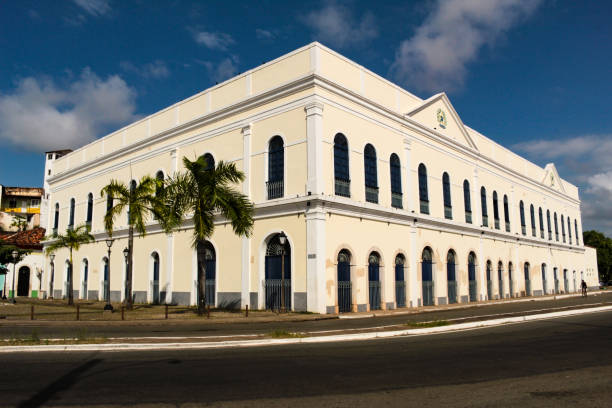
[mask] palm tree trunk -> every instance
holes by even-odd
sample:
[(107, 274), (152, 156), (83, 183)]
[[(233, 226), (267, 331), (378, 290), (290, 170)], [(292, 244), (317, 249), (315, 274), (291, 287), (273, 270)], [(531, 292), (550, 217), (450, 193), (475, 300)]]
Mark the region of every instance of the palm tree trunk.
[(72, 248), (70, 248), (70, 261), (68, 279), (68, 305), (74, 305), (73, 292), (73, 263)]
[(205, 295), (205, 287), (206, 267), (205, 262), (198, 262), (199, 266), (198, 271), (198, 314), (203, 315), (205, 311), (205, 304), (206, 300)]
[(126, 305), (128, 310), (132, 310), (133, 308), (132, 290), (133, 260), (133, 238), (134, 230), (133, 226), (129, 226), (128, 245), (128, 262), (126, 274)]

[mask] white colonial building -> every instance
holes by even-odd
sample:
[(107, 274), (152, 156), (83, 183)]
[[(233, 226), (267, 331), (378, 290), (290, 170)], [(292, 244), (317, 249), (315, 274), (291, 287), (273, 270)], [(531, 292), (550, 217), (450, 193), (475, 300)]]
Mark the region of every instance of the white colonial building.
[[(74, 256), (74, 287), (77, 297), (122, 299), (126, 265), (121, 251), (127, 246), (127, 215), (118, 222), (110, 261), (107, 256), (103, 219), (108, 202), (99, 192), (113, 178), (127, 183), (146, 174), (163, 178), (182, 169), (182, 157), (195, 158), (208, 153), (215, 160), (233, 161), (247, 176), (239, 187), (256, 204), (254, 234), (246, 239), (233, 234), (231, 226), (220, 218), (211, 241), (192, 248), (190, 225), (167, 236), (152, 219), (146, 237), (135, 238), (133, 291), (137, 302), (196, 303), (196, 273), (198, 262), (208, 263), (207, 300), (213, 304), (258, 308), (278, 306), (282, 247), (277, 236), (282, 230), (289, 239), (284, 248), (287, 303), (292, 309), (325, 313), (452, 303), (575, 291), (583, 278), (591, 286), (597, 285), (595, 251), (583, 245), (578, 188), (559, 177), (553, 163), (542, 169), (465, 125), (444, 93), (421, 99), (320, 44), (313, 43), (202, 92), (62, 156), (46, 163), (47, 231), (64, 231), (70, 226), (88, 222), (98, 242), (82, 247)], [(68, 251), (58, 251), (55, 258), (55, 298), (65, 291)], [(112, 280), (106, 291), (110, 268)]]

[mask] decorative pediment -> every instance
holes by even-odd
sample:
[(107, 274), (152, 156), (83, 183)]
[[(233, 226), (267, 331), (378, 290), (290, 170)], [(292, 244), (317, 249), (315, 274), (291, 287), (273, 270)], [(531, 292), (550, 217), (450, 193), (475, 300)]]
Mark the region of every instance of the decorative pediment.
[(410, 118), (433, 130), (475, 150), (478, 150), (477, 146), (467, 131), (459, 116), (445, 93), (440, 93), (431, 97), (425, 101), (419, 106), (406, 114)]
[(556, 167), (553, 163), (548, 163), (544, 169), (544, 177), (541, 183), (551, 188), (565, 193), (565, 190), (563, 186), (562, 181), (558, 174)]

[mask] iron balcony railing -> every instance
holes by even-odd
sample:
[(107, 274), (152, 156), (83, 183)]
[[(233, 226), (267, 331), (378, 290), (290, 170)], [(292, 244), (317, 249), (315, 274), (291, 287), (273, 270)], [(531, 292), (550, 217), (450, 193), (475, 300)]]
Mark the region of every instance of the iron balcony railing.
[(425, 200), (420, 200), (420, 212), (424, 214), (429, 214), (429, 202)]
[(283, 180), (280, 180), (276, 181), (270, 181), (266, 182), (268, 199), (272, 199), (279, 198), (283, 197), (284, 193), (284, 182)]
[(369, 202), (374, 203), (378, 203), (378, 187), (374, 187), (366, 186), (365, 189), (366, 201)]
[(91, 221), (87, 221), (85, 225), (86, 225), (86, 228), (88, 232), (90, 232), (92, 227), (92, 223)]
[(536, 228), (532, 227), (532, 236), (536, 237), (534, 236), (538, 235), (536, 233)]
[(423, 281), (422, 283), (423, 301), (423, 305), (426, 306), (430, 306), (434, 305), (434, 282), (432, 281)]
[(471, 211), (466, 211), (465, 215), (465, 219), (466, 223), (470, 223), (471, 225), (472, 221), (472, 215)]
[(474, 280), (470, 280), (469, 283), (469, 298), (470, 302), (476, 302), (477, 300), (477, 282)]
[(510, 232), (510, 222), (506, 221), (505, 224), (505, 228), (506, 232)]
[(500, 229), (500, 220), (498, 219), (494, 219), (494, 225), (495, 229)]
[(489, 227), (488, 226), (488, 215), (483, 215), (482, 218), (483, 226)]
[(446, 219), (452, 219), (452, 207), (448, 206), (444, 206), (444, 215)]
[(526, 235), (526, 226), (522, 225), (521, 227), (522, 235)]
[[(264, 281), (265, 295), (265, 306), (267, 310), (281, 310), (282, 302), (281, 289), (282, 279), (267, 279)], [(285, 279), (284, 281), (285, 309), (287, 310), (291, 310), (291, 279)]]
[(350, 180), (346, 180), (337, 178), (335, 178), (335, 194), (339, 196), (348, 197), (350, 197)]
[(402, 197), (403, 197), (402, 193), (391, 192), (391, 203), (392, 207), (397, 208), (403, 208), (403, 201)]
[(395, 285), (396, 299), (396, 305), (398, 308), (401, 307), (406, 307), (406, 282), (404, 281), (396, 281)]
[(339, 312), (341, 313), (352, 312), (352, 286), (350, 281), (338, 281), (338, 304)]
[(454, 281), (448, 281), (447, 283), (448, 297), (448, 304), (457, 303), (457, 282), (453, 280)]
[(380, 285), (380, 281), (369, 281), (369, 298), (370, 310), (378, 310), (381, 308)]

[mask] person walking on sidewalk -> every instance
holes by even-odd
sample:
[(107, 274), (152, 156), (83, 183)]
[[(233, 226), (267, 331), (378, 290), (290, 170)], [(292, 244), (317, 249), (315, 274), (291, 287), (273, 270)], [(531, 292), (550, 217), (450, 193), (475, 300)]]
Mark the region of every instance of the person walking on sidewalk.
[(587, 285), (585, 281), (583, 280), (582, 279), (581, 286), (582, 292), (582, 296), (586, 297), (587, 295)]

